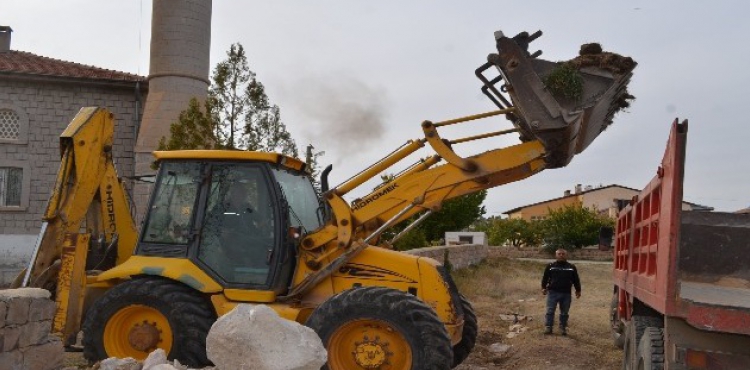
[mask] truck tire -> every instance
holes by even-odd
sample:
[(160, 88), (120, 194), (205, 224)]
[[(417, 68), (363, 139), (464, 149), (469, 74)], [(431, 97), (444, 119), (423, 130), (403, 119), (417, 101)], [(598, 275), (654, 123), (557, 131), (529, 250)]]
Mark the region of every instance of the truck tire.
[(192, 288), (176, 282), (162, 278), (147, 277), (130, 280), (113, 287), (94, 303), (87, 313), (83, 327), (84, 358), (92, 362), (112, 357), (124, 358), (129, 357), (142, 361), (156, 348), (163, 348), (170, 360), (177, 359), (183, 364), (197, 369), (211, 364), (206, 355), (206, 336), (211, 326), (216, 319), (216, 315), (208, 300)]
[(664, 364), (664, 351), (663, 328), (648, 327), (644, 332), (638, 347), (638, 361), (637, 370), (663, 370)]
[(611, 332), (614, 345), (618, 348), (623, 349), (625, 344), (626, 336), (625, 331), (625, 327), (618, 315), (618, 310), (619, 296), (617, 292), (615, 292), (612, 298), (610, 308), (610, 318)]
[(663, 319), (659, 317), (649, 316), (633, 315), (626, 329), (626, 338), (624, 346), (623, 366), (621, 367), (625, 370), (631, 370), (636, 369), (638, 358), (638, 347), (644, 332), (650, 327), (659, 328), (663, 328)]
[(453, 361), (452, 368), (456, 367), (464, 361), (469, 355), (473, 349), (476, 342), (478, 327), (476, 315), (471, 304), (463, 295), (459, 295), (464, 315), (464, 324), (461, 343), (456, 344), (453, 348)]
[(452, 353), (450, 339), (444, 325), (432, 309), (416, 297), (401, 291), (382, 287), (364, 287), (344, 291), (330, 298), (316, 309), (305, 324), (317, 332), (328, 352), (328, 362), (322, 369), (334, 370), (376, 369), (383, 365), (395, 370), (449, 370), (452, 363)]

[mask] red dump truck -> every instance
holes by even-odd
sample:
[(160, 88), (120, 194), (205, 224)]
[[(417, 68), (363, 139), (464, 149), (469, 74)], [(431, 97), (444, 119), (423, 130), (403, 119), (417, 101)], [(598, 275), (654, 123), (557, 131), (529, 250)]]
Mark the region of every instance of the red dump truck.
[(682, 204), (687, 129), (687, 121), (674, 121), (663, 159), (653, 179), (620, 213), (616, 223), (613, 278), (614, 282), (611, 321), (615, 343), (624, 349), (623, 369), (750, 369), (750, 215), (728, 213), (683, 211)]

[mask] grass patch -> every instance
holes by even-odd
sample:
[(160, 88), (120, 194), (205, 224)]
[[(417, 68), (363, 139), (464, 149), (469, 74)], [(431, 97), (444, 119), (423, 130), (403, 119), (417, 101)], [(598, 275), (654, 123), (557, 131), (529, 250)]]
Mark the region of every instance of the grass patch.
[(541, 279), (544, 267), (543, 263), (528, 261), (519, 261), (506, 258), (496, 258), (484, 262), (476, 266), (456, 271), (452, 274), (461, 293), (469, 297), (485, 296), (506, 301), (513, 301), (520, 297), (536, 293), (540, 290)]
[(583, 78), (578, 69), (572, 63), (563, 63), (551, 71), (548, 75), (543, 77), (543, 82), (546, 88), (555, 96), (577, 101), (581, 99), (583, 91)]

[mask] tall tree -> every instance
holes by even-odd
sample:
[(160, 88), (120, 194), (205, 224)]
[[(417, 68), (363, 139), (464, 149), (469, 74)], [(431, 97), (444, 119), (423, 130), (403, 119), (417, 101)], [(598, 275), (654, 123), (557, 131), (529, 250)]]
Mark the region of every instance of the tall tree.
[(299, 156), (297, 146), (281, 119), (280, 108), (270, 103), (262, 83), (258, 81), (255, 73), (250, 69), (245, 51), (241, 44), (237, 43), (231, 45), (226, 59), (217, 64), (212, 75), (212, 83), (209, 89), (207, 98), (203, 107), (196, 99), (192, 99), (187, 109), (180, 114), (179, 120), (170, 126), (170, 138), (162, 138), (159, 145), (159, 150), (194, 149), (229, 149), (278, 152), (295, 157)]
[(226, 59), (218, 63), (213, 72), (213, 83), (208, 94), (217, 103), (219, 121), (217, 135), (226, 148), (261, 151), (278, 152), (296, 157), (298, 153), (296, 144), (287, 130), (285, 125), (281, 120), (279, 106), (270, 104), (262, 83), (256, 79), (256, 75), (249, 67), (245, 51), (241, 44), (235, 43), (230, 46)]

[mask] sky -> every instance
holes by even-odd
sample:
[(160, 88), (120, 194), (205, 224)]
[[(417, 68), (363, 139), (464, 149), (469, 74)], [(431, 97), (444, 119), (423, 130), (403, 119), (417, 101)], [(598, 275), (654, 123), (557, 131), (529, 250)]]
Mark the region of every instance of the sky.
[[(750, 166), (747, 162), (750, 125), (745, 108), (750, 98), (750, 42), (750, 22), (745, 21), (750, 5), (747, 1), (514, 1), (355, 1), (335, 0), (307, 1), (213, 1), (211, 48), (211, 66), (222, 60), (232, 43), (240, 42), (247, 52), (250, 66), (264, 86), (271, 102), (280, 106), (282, 118), (300, 148), (310, 144), (326, 153), (320, 160), (322, 165), (333, 164), (332, 185), (349, 178), (408, 141), (422, 137), (420, 123), (424, 120), (438, 121), (494, 110), (494, 106), (479, 90), (481, 86), (473, 72), (495, 51), (493, 33), (499, 29), (508, 35), (541, 30), (545, 33), (529, 49), (543, 51), (542, 59), (557, 61), (575, 58), (581, 44), (598, 41), (606, 50), (634, 58), (638, 64), (628, 91), (637, 98), (627, 112), (618, 113), (612, 126), (565, 168), (546, 170), (530, 178), (489, 190), (485, 205), (487, 216), (498, 216), (509, 209), (561, 196), (577, 184), (597, 186), (615, 184), (641, 189), (652, 179), (662, 158), (672, 121), (688, 119), (689, 125), (684, 200), (715, 208), (719, 211), (733, 211), (750, 206)], [(0, 24), (13, 27), (11, 48), (59, 59), (144, 75), (148, 74), (151, 0), (110, 1), (92, 0), (0, 0)], [(450, 139), (512, 127), (504, 118), (495, 118), (441, 131), (441, 136)], [(490, 139), (456, 148), (459, 154), (468, 155), (519, 142), (512, 136), (502, 139)], [(351, 196), (363, 196), (376, 184), (367, 182)], [(423, 149), (407, 163), (432, 153)]]

